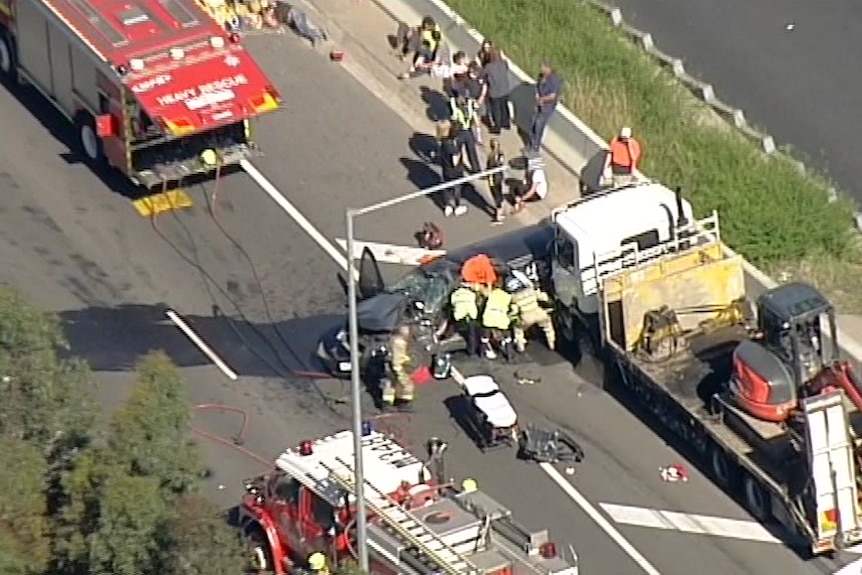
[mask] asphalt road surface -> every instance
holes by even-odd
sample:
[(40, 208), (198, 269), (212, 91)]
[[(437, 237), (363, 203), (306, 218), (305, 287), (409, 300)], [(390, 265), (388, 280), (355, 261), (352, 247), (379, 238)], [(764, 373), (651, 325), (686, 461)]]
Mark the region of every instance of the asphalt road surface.
[(749, 121), (764, 128), (781, 144), (789, 144), (809, 158), (812, 164), (824, 169), (847, 192), (857, 200), (862, 200), (862, 165), (857, 161), (858, 129), (854, 119), (858, 114), (859, 75), (853, 73), (862, 51), (858, 41), (858, 31), (862, 23), (862, 4), (853, 0), (833, 0), (827, 3), (798, 0), (766, 0), (755, 2), (743, 0), (616, 0), (615, 4), (622, 8), (624, 19), (640, 29), (652, 33), (658, 47), (665, 52), (683, 59), (687, 70), (702, 80), (711, 83), (721, 99), (744, 110)]
[[(89, 359), (99, 375), (102, 396), (109, 405), (121, 400), (129, 382), (128, 371), (136, 356), (150, 349), (164, 348), (184, 370), (193, 404), (223, 404), (244, 410), (249, 418), (244, 447), (270, 460), (284, 447), (346, 427), (345, 384), (330, 380), (313, 381), (301, 373), (319, 370), (310, 357), (318, 334), (344, 312), (344, 296), (336, 276), (343, 271), (324, 246), (343, 234), (342, 215), (345, 206), (365, 204), (433, 183), (433, 174), (409, 149), (416, 131), (348, 75), (290, 37), (265, 37), (251, 42), (288, 102), (287, 109), (262, 126), (260, 136), (269, 154), (256, 164), (262, 174), (320, 231), (313, 241), (307, 223), (298, 224), (246, 173), (224, 176), (218, 184), (188, 187), (195, 206), (151, 220), (139, 217), (113, 180), (100, 178), (74, 159), (56, 116), (41, 109), (37, 120), (8, 91), (0, 90), (4, 130), (17, 136), (0, 140), (0, 257), (4, 263), (0, 277), (64, 319), (74, 351)], [(692, 468), (688, 484), (661, 483), (657, 468), (683, 458), (599, 387), (599, 371), (587, 361), (576, 369), (535, 345), (533, 369), (543, 380), (535, 386), (514, 387), (505, 368), (467, 365), (465, 371), (495, 370), (524, 420), (570, 428), (584, 445), (588, 458), (571, 480), (596, 513), (607, 518), (602, 503), (748, 520), (740, 507)], [(532, 527), (547, 527), (562, 547), (570, 543), (580, 552), (583, 574), (635, 575), (646, 571), (538, 467), (517, 462), (505, 451), (481, 456), (447, 411), (456, 387), (443, 383), (421, 388), (420, 412), (407, 421), (393, 422), (416, 447), (431, 434), (450, 440), (449, 470), (458, 477), (470, 475)], [(766, 543), (619, 524), (614, 528), (663, 575), (750, 573), (826, 573), (837, 564), (803, 563), (779, 543)], [(221, 443), (203, 442), (213, 471), (212, 496), (227, 508), (239, 499), (242, 479), (260, 470), (262, 464)], [(365, 240), (406, 244), (432, 206), (422, 200), (367, 219), (358, 229)], [(241, 377), (232, 382), (206, 360), (163, 316), (168, 307), (180, 313)], [(450, 248), (495, 233), (477, 208), (463, 219), (446, 222)], [(207, 431), (229, 437), (237, 434), (242, 420), (235, 412), (201, 414), (197, 424)]]

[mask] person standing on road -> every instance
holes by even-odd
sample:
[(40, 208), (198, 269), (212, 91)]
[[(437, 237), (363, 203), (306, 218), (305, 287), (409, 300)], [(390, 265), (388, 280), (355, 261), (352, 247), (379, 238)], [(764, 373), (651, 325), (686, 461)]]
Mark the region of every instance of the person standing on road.
[(610, 180), (613, 187), (617, 187), (631, 183), (635, 180), (635, 176), (642, 154), (640, 143), (632, 135), (632, 129), (626, 125), (620, 131), (619, 135), (611, 141), (609, 151), (605, 157), (603, 176), (606, 181)]
[(458, 94), (452, 103), (452, 121), (455, 125), (457, 131), (456, 138), (461, 148), (466, 154), (473, 172), (477, 173), (481, 171), (481, 167), (477, 151), (477, 146), (474, 129), (474, 125), (478, 120), (476, 108), (465, 96)]
[(482, 339), (485, 350), (486, 359), (496, 359), (496, 354), (493, 349), (489, 335), (493, 333), (500, 342), (500, 346), (506, 360), (512, 360), (510, 331), (512, 319), (512, 295), (497, 285), (490, 290), (485, 302), (482, 317), (482, 326), (488, 332)]
[[(452, 182), (464, 177), (465, 173), (462, 146), (458, 139), (455, 126), (450, 122), (444, 122), (438, 126), (438, 136), (441, 142), (440, 147), (440, 162), (444, 182)], [(447, 218), (453, 215), (459, 216), (467, 213), (467, 207), (462, 204), (462, 192), (463, 184), (455, 184), (442, 191), (444, 202), (444, 214)]]
[(562, 80), (550, 64), (546, 62), (541, 64), (541, 71), (536, 86), (536, 111), (531, 125), (529, 151), (536, 154), (541, 150), (542, 140), (548, 123), (556, 109), (560, 99), (562, 86)]
[(487, 86), (488, 114), (491, 133), (499, 134), (501, 130), (509, 130), (511, 126), (510, 104), (509, 99), (511, 88), (509, 78), (509, 69), (508, 62), (503, 58), (498, 48), (492, 48), (489, 55), (489, 59), (482, 72), (482, 76)]
[(450, 103), (454, 115), (456, 106), (455, 99), (459, 96), (466, 98), (469, 106), (473, 109), (473, 119), (471, 123), (477, 145), (482, 146), (482, 140), (481, 119), (486, 115), (486, 103), (487, 87), (480, 76), (481, 70), (477, 63), (473, 62), (468, 65), (467, 73), (451, 83), (451, 90), (453, 98)]
[(491, 57), (491, 53), (494, 48), (492, 41), (486, 38), (482, 42), (480, 49), (476, 56), (475, 61), (480, 67), (484, 68), (489, 62)]
[[(503, 223), (505, 217), (504, 194), (505, 172), (498, 172), (488, 176), (488, 184), (494, 207), (494, 216), (493, 223), (498, 225)], [(490, 139), (489, 153), (485, 169), (489, 170), (507, 165), (507, 161), (505, 155), (502, 150), (499, 140), (495, 139)]]
[(479, 300), (477, 291), (468, 282), (464, 282), (450, 295), (450, 301), (453, 319), (458, 327), (463, 332), (467, 345), (467, 356), (481, 355), (479, 336), (480, 337), (478, 321), (479, 317)]
[(395, 407), (407, 411), (412, 409), (414, 398), (414, 386), (411, 377), (411, 365), (412, 361), (409, 355), (410, 328), (406, 325), (401, 325), (391, 339), (390, 344), (391, 355), (390, 360), (391, 378), (384, 378), (381, 398), (385, 407)]

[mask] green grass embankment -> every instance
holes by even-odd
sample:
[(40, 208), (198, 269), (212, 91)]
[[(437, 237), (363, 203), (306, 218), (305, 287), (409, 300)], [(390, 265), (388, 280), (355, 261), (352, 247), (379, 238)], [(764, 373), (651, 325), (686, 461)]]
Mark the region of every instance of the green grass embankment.
[(623, 125), (631, 125), (644, 148), (643, 172), (670, 186), (681, 185), (701, 216), (717, 209), (721, 215), (724, 240), (756, 265), (772, 273), (786, 271), (797, 277), (801, 275), (834, 293), (849, 275), (862, 278), (852, 224), (853, 207), (849, 201), (827, 202), (829, 182), (819, 175), (800, 172), (794, 162), (782, 154), (767, 155), (690, 94), (680, 84), (611, 25), (608, 18), (580, 0), (447, 0), (448, 4), (474, 27), (502, 47), (506, 55), (532, 75), (543, 58), (552, 62), (565, 80), (564, 104), (607, 140)]

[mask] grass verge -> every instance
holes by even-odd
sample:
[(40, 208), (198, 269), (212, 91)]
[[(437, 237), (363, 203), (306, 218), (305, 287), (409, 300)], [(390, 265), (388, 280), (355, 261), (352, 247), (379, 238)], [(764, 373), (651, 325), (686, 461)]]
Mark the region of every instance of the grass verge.
[(829, 292), (846, 311), (862, 311), (862, 298), (850, 287), (862, 281), (862, 259), (852, 226), (853, 205), (848, 201), (827, 202), (829, 182), (818, 174), (802, 173), (788, 157), (778, 154), (769, 156), (723, 121), (613, 27), (607, 18), (581, 0), (447, 0), (447, 4), (504, 49), (506, 55), (532, 73), (543, 58), (552, 62), (565, 80), (564, 104), (606, 139), (624, 125), (631, 125), (645, 149), (643, 171), (668, 185), (681, 185), (701, 215), (717, 209), (721, 215), (723, 234), (728, 244), (770, 273), (807, 279)]

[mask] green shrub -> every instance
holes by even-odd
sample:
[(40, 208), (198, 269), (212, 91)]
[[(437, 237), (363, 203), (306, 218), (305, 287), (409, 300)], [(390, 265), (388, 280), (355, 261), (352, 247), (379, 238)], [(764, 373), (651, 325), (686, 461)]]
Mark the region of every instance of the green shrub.
[(777, 264), (822, 256), (852, 253), (852, 205), (846, 201), (827, 203), (828, 181), (818, 176), (802, 174), (793, 162), (781, 155), (768, 156), (714, 115), (611, 26), (609, 19), (579, 0), (448, 0), (448, 4), (472, 25), (500, 45), (509, 57), (532, 74), (544, 58), (554, 64), (565, 81), (564, 104), (607, 140), (623, 125), (631, 125), (644, 148), (643, 172), (669, 186), (682, 186), (701, 216), (718, 209), (726, 242), (756, 264), (773, 267)]

